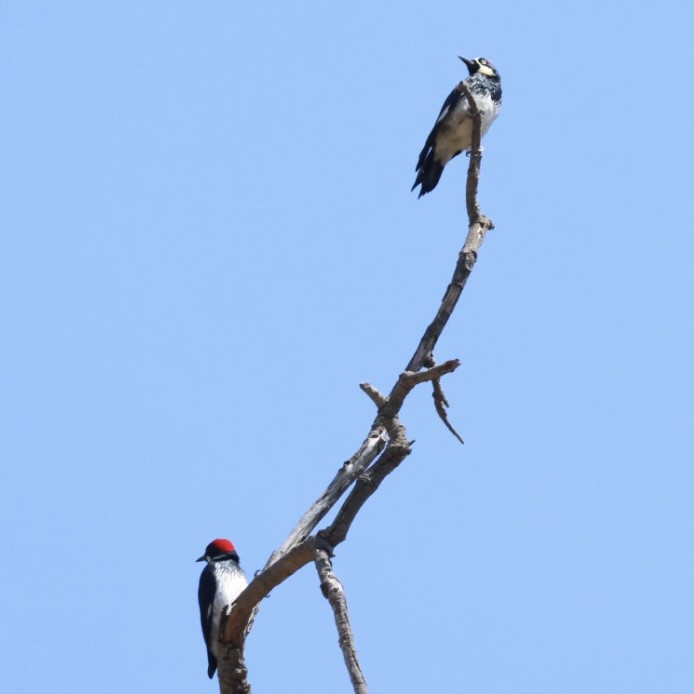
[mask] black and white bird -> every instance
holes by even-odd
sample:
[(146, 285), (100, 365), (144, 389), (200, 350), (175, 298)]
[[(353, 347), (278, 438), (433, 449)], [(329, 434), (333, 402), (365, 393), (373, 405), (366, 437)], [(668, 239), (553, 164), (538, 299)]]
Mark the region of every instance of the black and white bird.
[[(433, 190), (439, 181), (445, 165), (454, 157), (471, 148), (473, 118), (470, 115), (470, 106), (462, 90), (457, 85), (447, 98), (419, 156), (416, 168), (417, 175), (412, 189), (421, 184), (418, 198)], [(470, 91), (481, 114), (481, 136), (484, 136), (500, 111), (502, 92), (499, 74), (491, 62), (484, 58), (467, 59), (459, 56), (468, 68), (469, 76), (462, 82)]]
[(233, 544), (228, 539), (215, 539), (206, 547), (204, 555), (196, 560), (207, 562), (200, 577), (198, 596), (202, 629), (208, 656), (208, 677), (212, 678), (217, 667), (219, 640), (219, 631), (221, 615), (229, 608), (247, 585), (247, 579), (239, 563), (239, 557)]

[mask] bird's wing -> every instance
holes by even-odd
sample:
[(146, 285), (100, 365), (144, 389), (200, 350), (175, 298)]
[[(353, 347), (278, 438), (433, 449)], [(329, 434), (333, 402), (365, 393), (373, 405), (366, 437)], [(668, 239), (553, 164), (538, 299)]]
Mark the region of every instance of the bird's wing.
[(447, 97), (442, 106), (434, 126), (431, 131), (419, 156), (416, 168), (415, 170), (419, 170), (423, 165), (428, 156), (434, 149), (439, 128), (441, 123), (446, 117), (456, 106), (461, 100), (465, 100), (465, 97), (461, 90), (456, 86)]
[(213, 606), (216, 585), (213, 573), (206, 567), (201, 574), (198, 593), (198, 597), (200, 610), (201, 625), (205, 641), (208, 646), (208, 636), (210, 632), (212, 622)]
[(465, 100), (464, 94), (457, 85), (452, 91), (444, 102), (436, 122), (437, 126), (448, 114), (461, 100)]

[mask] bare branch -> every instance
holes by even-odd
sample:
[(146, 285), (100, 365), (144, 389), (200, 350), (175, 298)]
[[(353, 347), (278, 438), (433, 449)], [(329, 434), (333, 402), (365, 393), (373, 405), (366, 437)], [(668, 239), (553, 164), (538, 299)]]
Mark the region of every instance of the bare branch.
[(350, 527), (357, 514), (366, 501), (373, 495), (387, 475), (397, 468), (402, 461), (411, 453), (412, 442), (407, 440), (406, 432), (397, 415), (393, 415), (390, 421), (390, 432), (391, 438), (385, 450), (371, 468), (359, 477), (348, 497), (338, 511), (334, 520), (327, 528), (317, 533), (332, 547), (345, 540)]
[(306, 539), (323, 517), (327, 514), (337, 501), (356, 479), (376, 458), (385, 446), (387, 438), (386, 428), (377, 419), (372, 426), (368, 436), (359, 449), (349, 460), (345, 462), (329, 486), (299, 521), (295, 527), (276, 552), (271, 556), (266, 565), (266, 569), (280, 557), (298, 543)]
[(481, 214), (477, 196), (482, 155), (481, 140), (481, 113), (471, 92), (464, 82), (459, 82), (458, 89), (464, 93), (468, 103), (468, 113), (473, 117), (473, 127), (471, 136), (470, 161), (466, 186), (466, 206), (470, 226), (480, 219)]
[[(218, 675), (220, 690), (221, 694), (251, 694), (251, 687), (248, 681), (248, 674), (245, 662), (243, 649), (230, 646), (224, 647), (221, 643), (219, 648), (218, 669)], [(223, 623), (220, 627), (220, 634), (223, 629)]]
[(338, 634), (338, 640), (355, 694), (368, 694), (368, 687), (358, 660), (348, 613), (346, 597), (343, 587), (333, 570), (328, 551), (322, 548), (316, 548), (314, 560), (321, 583), (320, 587), (324, 596), (329, 602), (333, 611)]
[(421, 383), (438, 380), (443, 375), (454, 372), (459, 366), (461, 362), (457, 359), (452, 359), (424, 371), (406, 371), (401, 373), (397, 381), (388, 398), (388, 406), (383, 408), (383, 412), (399, 411), (405, 398), (414, 387)]
[(247, 679), (244, 657), (245, 638), (250, 630), (261, 600), (269, 594), (271, 590), (280, 584), (299, 569), (313, 559), (316, 541), (311, 537), (277, 560), (273, 565), (257, 574), (235, 601), (230, 613), (220, 623), (220, 643), (218, 649), (218, 673), (220, 694), (249, 694), (251, 689)]
[(364, 382), (359, 384), (360, 389), (373, 401), (377, 408), (383, 407), (387, 402), (387, 397), (385, 396), (372, 385), (366, 382)]
[(387, 399), (371, 384), (359, 384), (362, 389), (379, 407), (379, 414), (373, 424), (369, 435), (360, 448), (350, 460), (346, 461), (326, 490), (304, 515), (280, 547), (267, 562), (266, 568), (270, 567), (281, 556), (308, 536), (346, 490), (376, 458), (383, 449), (389, 434), (388, 418), (399, 411), (406, 396), (418, 383), (432, 380), (455, 370), (459, 365), (459, 360), (450, 360), (425, 372), (401, 374)]
[(456, 370), (460, 365), (459, 359), (452, 359), (423, 371), (414, 372), (406, 371), (400, 376), (411, 387), (421, 383), (438, 380), (443, 376)]
[(276, 560), (272, 565), (258, 573), (235, 601), (224, 628), (219, 630), (223, 634), (222, 641), (233, 646), (242, 646), (248, 625), (253, 616), (255, 608), (262, 599), (285, 580), (303, 566), (312, 560), (315, 547), (314, 539), (310, 537)]
[(436, 411), (440, 418), (448, 429), (458, 440), (463, 445), (464, 441), (449, 421), (446, 409), (449, 405), (448, 401), (443, 391), (440, 380), (436, 379), (433, 382), (433, 389), (432, 398), (433, 396)]

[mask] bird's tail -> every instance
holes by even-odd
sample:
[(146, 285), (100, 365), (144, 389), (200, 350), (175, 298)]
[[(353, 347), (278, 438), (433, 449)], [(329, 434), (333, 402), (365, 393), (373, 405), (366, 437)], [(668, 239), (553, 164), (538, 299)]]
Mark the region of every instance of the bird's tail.
[(212, 679), (217, 668), (217, 659), (212, 652), (208, 650), (208, 678)]
[(417, 186), (421, 184), (421, 186), (418, 197), (420, 198), (425, 194), (431, 191), (435, 188), (439, 181), (443, 172), (444, 166), (434, 159), (433, 152), (429, 152), (428, 156), (418, 163), (416, 180), (411, 190), (414, 190)]

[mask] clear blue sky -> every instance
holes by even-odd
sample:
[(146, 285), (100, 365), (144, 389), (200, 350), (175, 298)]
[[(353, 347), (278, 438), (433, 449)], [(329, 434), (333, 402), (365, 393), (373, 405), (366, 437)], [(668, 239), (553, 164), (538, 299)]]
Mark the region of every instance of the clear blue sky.
[[(692, 11), (683, 3), (424, 3), (34, 2), (9, 0), (0, 11), (2, 129), (0, 271), (2, 410), (0, 690), (20, 693), (211, 692), (197, 614), (198, 556), (212, 537), (230, 536), (252, 575), (363, 438), (375, 412), (356, 384), (365, 379), (386, 390), (410, 357), (445, 288), (464, 236), (464, 158), (449, 165), (437, 190), (419, 201), (411, 191), (416, 157), (446, 95), (464, 73), (457, 54), (490, 57), (502, 74), (505, 106), (485, 142), (480, 201), (496, 224), (436, 357), (462, 359), (462, 368), (445, 382), (453, 421), (467, 442), (462, 448), (437, 421), (427, 389), (416, 392), (402, 414), (416, 450), (362, 512), (334, 564), (346, 587), (362, 663), (373, 692), (454, 692), (484, 694), (688, 693), (694, 691), (694, 520), (692, 216)], [(246, 653), (256, 692), (349, 692), (329, 608), (320, 595), (314, 569), (309, 567), (264, 603)]]

